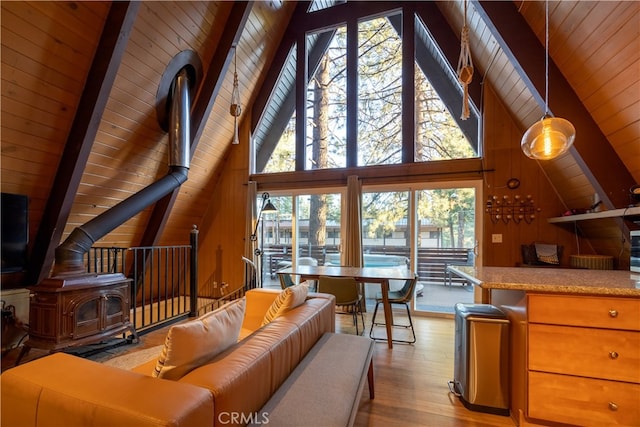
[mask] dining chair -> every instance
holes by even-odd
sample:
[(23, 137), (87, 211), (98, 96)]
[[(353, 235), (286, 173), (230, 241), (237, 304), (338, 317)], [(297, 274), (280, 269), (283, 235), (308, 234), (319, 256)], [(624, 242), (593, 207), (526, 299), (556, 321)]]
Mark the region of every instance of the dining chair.
[[(401, 289), (396, 291), (388, 291), (388, 297), (390, 305), (399, 304), (403, 304), (406, 308), (409, 325), (392, 323), (392, 326), (397, 327), (410, 328), (412, 333), (413, 339), (411, 340), (392, 339), (393, 342), (405, 343), (412, 344), (416, 342), (416, 337), (409, 306), (414, 297), (415, 290), (418, 280), (418, 276), (416, 275), (411, 279), (407, 279)], [(376, 322), (376, 317), (379, 305), (383, 302), (383, 297), (381, 292), (376, 293), (376, 304), (373, 315), (371, 328), (369, 334), (372, 339), (377, 340), (387, 340), (387, 337), (375, 337), (373, 331), (375, 326), (385, 326), (385, 323)]]
[(363, 333), (366, 329), (362, 307), (362, 296), (359, 291), (358, 281), (351, 277), (337, 277), (321, 276), (318, 281), (317, 291), (320, 293), (325, 293), (334, 295), (336, 299), (336, 306), (350, 308), (351, 312), (347, 311), (340, 314), (351, 314), (353, 317), (353, 321), (356, 327), (356, 334), (360, 335), (357, 318), (359, 313), (362, 319)]
[(295, 284), (290, 274), (284, 273), (278, 273), (279, 278), (281, 286), (282, 289), (286, 289), (287, 287), (294, 286)]

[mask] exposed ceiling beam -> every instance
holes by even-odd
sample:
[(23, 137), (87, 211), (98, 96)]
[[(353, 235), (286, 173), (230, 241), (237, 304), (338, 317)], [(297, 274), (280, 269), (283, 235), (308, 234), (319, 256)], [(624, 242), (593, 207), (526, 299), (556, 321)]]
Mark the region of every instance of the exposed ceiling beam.
[(87, 162), (98, 130), (99, 125), (136, 17), (140, 2), (112, 2), (92, 64), (86, 79), (86, 85), (81, 97), (65, 146), (35, 240), (29, 262), (29, 266), (25, 279), (27, 285), (37, 284), (49, 276), (55, 255), (55, 249), (59, 243), (66, 224)]
[[(234, 55), (234, 47), (237, 46), (252, 8), (254, 2), (236, 1), (233, 5), (215, 52), (210, 62), (203, 82), (193, 105), (191, 115), (191, 134), (192, 140), (190, 150), (192, 159), (196, 150), (210, 114)], [(179, 192), (178, 188), (155, 204), (141, 240), (141, 246), (152, 246), (156, 245), (162, 233)]]
[(358, 20), (367, 17), (372, 17), (397, 10), (402, 9), (404, 2), (384, 1), (349, 1), (326, 8), (307, 13), (299, 19), (296, 23), (297, 28), (303, 32), (309, 29), (318, 29), (318, 22), (327, 28), (345, 24), (349, 21)]
[(299, 2), (296, 6), (296, 8), (292, 15), (292, 17), (275, 54), (272, 63), (269, 65), (266, 77), (257, 93), (255, 100), (252, 106), (251, 125), (250, 127), (252, 134), (255, 130), (257, 125), (260, 121), (264, 112), (270, 97), (291, 50), (296, 41), (296, 34), (290, 27), (301, 18), (300, 17), (305, 15), (309, 6), (309, 2)]
[[(569, 120), (576, 129), (576, 139), (569, 155), (573, 156), (607, 208), (623, 207), (629, 204), (628, 193), (629, 189), (634, 183), (633, 178), (609, 142), (578, 97), (550, 57), (549, 62), (549, 100), (553, 102), (553, 109), (549, 104), (549, 110), (555, 115)], [(545, 104), (544, 92), (546, 76), (544, 70), (540, 65), (545, 62), (545, 48), (530, 27), (513, 2), (484, 1), (472, 0), (472, 4), (489, 29), (540, 107), (544, 112)]]

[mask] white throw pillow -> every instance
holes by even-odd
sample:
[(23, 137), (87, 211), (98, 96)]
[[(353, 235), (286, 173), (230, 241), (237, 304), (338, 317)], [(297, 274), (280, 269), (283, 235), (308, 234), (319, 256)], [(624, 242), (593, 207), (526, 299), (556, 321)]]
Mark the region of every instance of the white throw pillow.
[(192, 370), (208, 361), (237, 342), (244, 316), (246, 303), (244, 298), (232, 302), (212, 312), (206, 314), (195, 320), (171, 327), (166, 337), (164, 346), (151, 376), (175, 380), (180, 378)]
[(300, 284), (288, 287), (282, 291), (274, 301), (265, 315), (262, 323), (262, 327), (267, 324), (284, 313), (302, 304), (306, 300), (308, 293), (308, 285), (304, 282)]

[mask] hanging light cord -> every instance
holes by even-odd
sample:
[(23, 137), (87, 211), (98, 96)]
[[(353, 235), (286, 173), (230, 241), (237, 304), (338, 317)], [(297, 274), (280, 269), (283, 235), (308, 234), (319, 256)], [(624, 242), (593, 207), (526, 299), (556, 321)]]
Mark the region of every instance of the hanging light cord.
[(549, 95), (549, 27), (549, 11), (548, 0), (546, 0), (545, 3), (545, 66), (545, 116), (549, 115), (548, 99)]

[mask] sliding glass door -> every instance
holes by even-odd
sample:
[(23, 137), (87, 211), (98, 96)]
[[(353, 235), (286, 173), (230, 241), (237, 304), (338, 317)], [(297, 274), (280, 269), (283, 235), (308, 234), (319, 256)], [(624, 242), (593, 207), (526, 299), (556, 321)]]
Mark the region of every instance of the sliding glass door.
[[(473, 267), (478, 257), (478, 237), (481, 223), (476, 212), (482, 207), (477, 205), (481, 183), (432, 183), (401, 188), (383, 187), (379, 188), (365, 187), (363, 191), (362, 216), (363, 228), (363, 248), (365, 265), (386, 268), (409, 268), (418, 274), (419, 279), (414, 300), (414, 311), (441, 314), (453, 314), (455, 303), (474, 303), (475, 297), (474, 287), (455, 275), (448, 276), (447, 268)], [(368, 285), (366, 295), (370, 306), (375, 293), (374, 285)], [(400, 288), (404, 283), (390, 283), (392, 290)]]
[(474, 287), (455, 275), (448, 275), (447, 267), (459, 268), (472, 267), (476, 261), (477, 251), (477, 230), (480, 225), (476, 219), (477, 201), (476, 188), (467, 186), (445, 186), (438, 188), (424, 188), (416, 191), (416, 222), (418, 226), (416, 232), (416, 268), (421, 280), (415, 301), (415, 310), (420, 311), (438, 313), (453, 313), (454, 305), (459, 302), (466, 303), (474, 303)]
[[(365, 266), (392, 269), (410, 269), (419, 275), (413, 310), (419, 312), (453, 315), (455, 302), (474, 303), (476, 299), (474, 287), (455, 275), (449, 280), (446, 267), (461, 268), (471, 267), (480, 261), (478, 252), (481, 226), (480, 210), (481, 182), (452, 182), (390, 186), (363, 186), (361, 207), (363, 256)], [(262, 220), (263, 274), (265, 286), (279, 286), (277, 271), (284, 267), (300, 264), (323, 265), (327, 264), (340, 265), (344, 225), (342, 212), (344, 208), (345, 192), (332, 189), (309, 194), (272, 194), (271, 200), (278, 210)], [(380, 285), (365, 285), (365, 296), (369, 307), (373, 306)], [(403, 283), (391, 282), (391, 290), (402, 288)]]
[(306, 194), (274, 195), (270, 199), (278, 211), (263, 219), (263, 287), (279, 287), (278, 277), (276, 273), (280, 269), (294, 265), (323, 265), (334, 260), (339, 260), (339, 253), (341, 233), (341, 193), (323, 193)]

